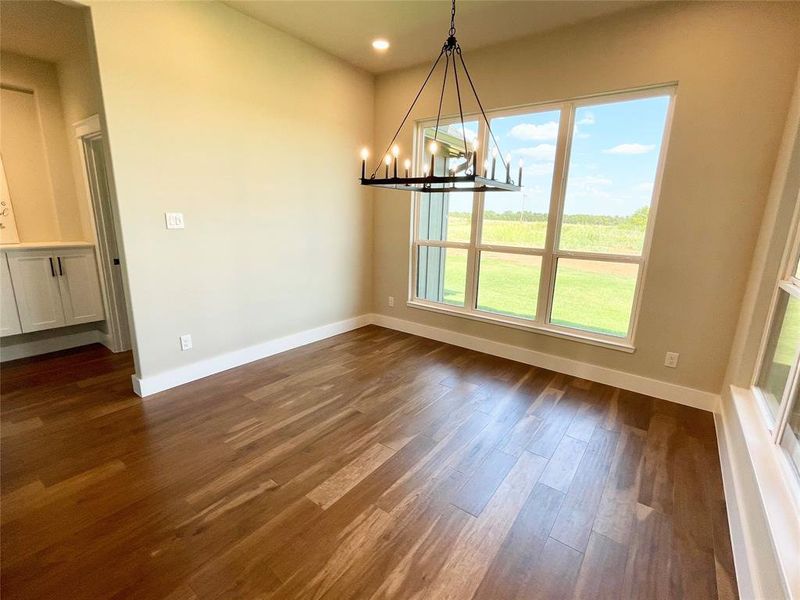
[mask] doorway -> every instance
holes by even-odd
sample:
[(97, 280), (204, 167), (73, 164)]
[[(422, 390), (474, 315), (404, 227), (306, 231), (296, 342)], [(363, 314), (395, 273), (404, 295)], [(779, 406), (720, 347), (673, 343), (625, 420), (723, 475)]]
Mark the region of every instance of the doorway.
[(74, 124), (76, 138), (80, 147), (80, 154), (83, 161), (85, 180), (92, 206), (92, 213), (97, 244), (98, 261), (106, 309), (109, 336), (112, 351), (121, 352), (131, 350), (131, 341), (118, 242), (112, 205), (112, 188), (109, 177), (105, 140), (98, 114)]

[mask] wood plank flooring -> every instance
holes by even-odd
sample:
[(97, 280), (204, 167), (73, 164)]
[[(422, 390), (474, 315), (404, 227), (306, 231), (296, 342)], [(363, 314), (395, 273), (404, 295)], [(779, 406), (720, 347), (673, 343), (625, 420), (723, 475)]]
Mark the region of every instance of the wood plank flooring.
[(377, 327), (367, 327), (140, 400), (130, 392), (131, 358), (95, 346), (2, 365), (1, 587), (3, 599), (153, 598), (178, 600), (226, 598), (579, 599), (736, 598), (737, 594), (713, 420), (709, 413)]

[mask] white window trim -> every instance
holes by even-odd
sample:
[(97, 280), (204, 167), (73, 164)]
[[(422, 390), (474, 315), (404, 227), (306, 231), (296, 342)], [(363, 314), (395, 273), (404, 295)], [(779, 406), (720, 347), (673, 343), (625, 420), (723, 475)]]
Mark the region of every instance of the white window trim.
[[(787, 597), (791, 597), (792, 591), (800, 590), (800, 577), (797, 573), (797, 541), (800, 536), (800, 525), (796, 516), (800, 507), (800, 482), (786, 452), (774, 442), (773, 436), (769, 433), (764, 411), (760, 410), (755, 387), (748, 389), (731, 386), (731, 409), (735, 415), (734, 419), (741, 428), (741, 432), (734, 430), (727, 424), (723, 425), (724, 436), (728, 438), (743, 436), (749, 458), (752, 462), (761, 508), (766, 519), (776, 558)], [(739, 510), (752, 510), (749, 498), (743, 496), (735, 483), (732, 487), (733, 500), (730, 504), (739, 505)], [(736, 472), (739, 465), (731, 462), (730, 469)], [(734, 481), (741, 476), (733, 472)], [(733, 454), (728, 450), (728, 461)], [(728, 422), (723, 416), (723, 423)]]
[[(481, 235), (484, 193), (473, 193), (471, 237), (469, 242), (425, 240), (419, 238), (419, 210), (421, 193), (413, 193), (409, 255), (409, 281), (407, 306), (537, 333), (631, 353), (636, 350), (635, 342), (644, 287), (648, 268), (654, 225), (657, 215), (665, 162), (669, 143), (677, 89), (676, 82), (623, 91), (618, 91), (565, 100), (490, 111), (486, 112), (488, 119), (556, 110), (560, 111), (559, 133), (548, 216), (546, 239), (544, 248), (511, 247), (477, 243)], [(567, 181), (575, 111), (583, 106), (664, 95), (671, 97), (668, 107), (641, 255), (622, 255), (556, 250)], [(558, 258), (577, 258), (639, 264), (627, 337), (619, 337), (557, 325), (549, 322), (555, 282), (555, 269)], [(482, 311), (476, 308), (478, 263), (482, 251), (536, 255), (542, 257), (541, 273), (543, 279), (546, 273), (548, 286), (540, 283), (536, 317), (532, 320), (524, 319)], [(417, 249), (423, 246), (465, 249), (468, 253), (464, 307), (430, 301), (416, 297)], [(413, 153), (417, 170), (422, 170), (424, 129), (435, 124), (435, 118), (416, 121)], [(484, 122), (479, 128), (477, 165), (484, 165), (487, 138), (487, 129)], [(440, 126), (461, 122), (456, 115), (439, 120)], [(480, 113), (464, 114), (464, 121), (480, 119)]]
[(757, 384), (760, 378), (779, 299), (781, 293), (786, 293), (800, 301), (800, 282), (795, 276), (795, 269), (800, 259), (800, 193), (798, 199), (792, 219), (790, 234), (790, 242), (784, 251), (781, 261), (778, 279), (774, 288), (767, 317), (758, 352), (750, 388), (766, 427), (770, 433), (772, 443), (780, 447), (781, 451), (789, 452), (782, 443), (791, 410), (791, 399), (800, 386), (800, 349), (799, 347), (787, 378), (789, 384), (785, 387), (783, 395), (778, 401), (778, 406), (775, 412), (764, 394)]

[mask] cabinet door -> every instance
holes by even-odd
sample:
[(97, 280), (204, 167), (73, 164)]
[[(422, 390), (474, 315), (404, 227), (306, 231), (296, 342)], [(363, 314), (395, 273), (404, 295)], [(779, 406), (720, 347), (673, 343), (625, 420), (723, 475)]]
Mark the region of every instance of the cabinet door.
[(63, 326), (65, 322), (59, 287), (59, 280), (55, 268), (55, 259), (50, 250), (43, 251), (21, 251), (8, 253), (8, 261), (22, 329), (24, 333)]
[(78, 248), (57, 251), (56, 255), (58, 279), (60, 286), (66, 324), (69, 325), (104, 320), (104, 311), (96, 261), (93, 248)]
[(0, 337), (17, 334), (22, 332), (18, 311), (6, 255), (3, 252), (0, 256)]

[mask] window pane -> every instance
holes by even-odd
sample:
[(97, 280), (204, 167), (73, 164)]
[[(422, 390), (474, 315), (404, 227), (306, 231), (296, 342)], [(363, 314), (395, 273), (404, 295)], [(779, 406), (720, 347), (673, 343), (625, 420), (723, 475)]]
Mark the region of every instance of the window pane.
[(480, 256), (480, 263), (477, 307), (481, 310), (527, 319), (534, 319), (536, 315), (537, 301), (541, 267), (541, 257), (506, 253), (482, 252)]
[[(501, 150), (511, 155), (512, 179), (517, 182), (519, 174), (519, 161), (523, 161), (522, 192), (489, 193), (485, 194), (482, 235), (482, 244), (544, 248), (552, 185), (555, 153), (561, 112), (557, 110), (491, 119), (491, 126)], [(506, 173), (498, 156), (496, 167), (496, 177), (505, 180)], [(490, 142), (490, 151), (495, 145)]]
[(582, 107), (576, 110), (559, 247), (566, 250), (635, 255), (642, 254), (645, 233), (670, 97), (660, 96), (649, 98)]
[(459, 306), (464, 306), (466, 284), (467, 250), (461, 249), (418, 246), (417, 297), (426, 300)]
[(469, 193), (452, 193), (448, 194), (431, 193), (419, 195), (419, 238), (423, 240), (432, 240), (464, 242), (470, 242), (473, 200), (473, 195)]
[(628, 331), (638, 271), (638, 264), (570, 259), (558, 259), (554, 295), (551, 313), (551, 323), (614, 336), (625, 337)]
[(798, 391), (795, 389), (789, 409), (787, 424), (781, 443), (787, 452), (797, 472), (800, 477), (800, 400), (798, 400)]
[(779, 289), (779, 296), (757, 383), (774, 411), (778, 407), (788, 380), (789, 372), (794, 361), (800, 339), (800, 302), (785, 291)]
[[(472, 192), (443, 194), (433, 193), (420, 195), (419, 238), (425, 240), (445, 240), (463, 242), (470, 242), (473, 196)], [(465, 131), (468, 148), (465, 154), (461, 124), (441, 125), (437, 133), (432, 126), (424, 130), (424, 140), (418, 172), (413, 175), (421, 175), (424, 167), (430, 168), (430, 145), (435, 135), (438, 148), (434, 164), (434, 173), (441, 176), (453, 173), (460, 175), (469, 167), (471, 159), (472, 141), (477, 138), (478, 126), (477, 121), (465, 122)]]

